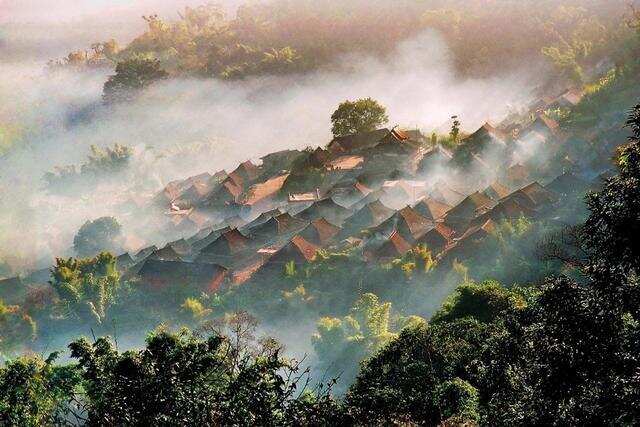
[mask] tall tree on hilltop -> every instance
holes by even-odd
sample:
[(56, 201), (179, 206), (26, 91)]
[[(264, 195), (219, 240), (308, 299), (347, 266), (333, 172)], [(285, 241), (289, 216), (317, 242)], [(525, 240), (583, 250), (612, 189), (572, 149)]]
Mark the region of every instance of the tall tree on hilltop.
[(386, 108), (376, 101), (371, 98), (366, 98), (353, 101), (346, 101), (340, 104), (331, 117), (333, 135), (337, 137), (362, 132), (372, 131), (388, 122), (388, 117), (386, 113)]

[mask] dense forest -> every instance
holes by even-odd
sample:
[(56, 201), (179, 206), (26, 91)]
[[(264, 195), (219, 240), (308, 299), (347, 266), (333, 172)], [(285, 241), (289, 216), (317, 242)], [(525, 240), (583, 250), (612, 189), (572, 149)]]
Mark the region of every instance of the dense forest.
[[(111, 39), (47, 62), (41, 75), (28, 83), (29, 91), (52, 90), (36, 97), (16, 83), (16, 95), (0, 87), (19, 107), (0, 105), (0, 233), (0, 425), (636, 425), (640, 419), (640, 297), (637, 290), (640, 250), (635, 239), (640, 223), (640, 12), (625, 1), (581, 0), (509, 1), (466, 0), (396, 1), (274, 0), (241, 5), (235, 10), (212, 4), (181, 8), (175, 19), (145, 13), (145, 30), (122, 45)], [(406, 101), (386, 103), (359, 87), (318, 118), (309, 106), (358, 81), (365, 69), (396, 63), (396, 69), (366, 77)], [(403, 123), (397, 109), (419, 110), (413, 91), (431, 97), (447, 119)], [(275, 117), (287, 113), (306, 117), (278, 130)], [(430, 73), (422, 49), (448, 65)], [(55, 115), (47, 97), (70, 99)], [(315, 122), (323, 132), (298, 132), (302, 124)], [(393, 87), (397, 71), (413, 76)], [(232, 133), (214, 133), (229, 120)], [(513, 75), (536, 81), (516, 84)], [(442, 72), (452, 80), (429, 80)], [(19, 104), (22, 89), (31, 104)], [(516, 95), (493, 98), (495, 90)], [(483, 121), (470, 120), (475, 109)], [(489, 106), (508, 99), (515, 104)]]

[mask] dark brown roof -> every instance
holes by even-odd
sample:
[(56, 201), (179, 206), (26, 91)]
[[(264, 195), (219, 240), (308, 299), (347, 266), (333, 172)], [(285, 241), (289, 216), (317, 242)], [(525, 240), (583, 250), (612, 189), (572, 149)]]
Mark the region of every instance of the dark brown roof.
[(292, 217), (289, 213), (283, 213), (271, 218), (262, 224), (255, 227), (249, 230), (251, 234), (262, 239), (269, 239), (281, 237), (298, 231), (308, 223), (296, 217)]
[(241, 203), (250, 206), (254, 205), (277, 194), (282, 188), (285, 181), (289, 174), (283, 174), (269, 179), (264, 182), (253, 185), (247, 192)]
[(411, 245), (395, 230), (382, 245), (370, 253), (370, 255), (366, 258), (375, 259), (387, 260), (399, 257), (411, 250)]
[(346, 219), (343, 225), (343, 238), (357, 233), (364, 229), (378, 226), (393, 215), (395, 211), (388, 207), (378, 200), (376, 200), (364, 206), (350, 217)]
[(303, 237), (299, 236), (294, 236), (291, 241), (290, 244), (292, 248), (296, 248), (300, 253), (307, 261), (311, 261), (314, 259), (318, 249), (318, 247), (306, 241)]
[(570, 172), (565, 172), (557, 177), (552, 181), (544, 187), (558, 194), (573, 194), (585, 191), (588, 187), (589, 183), (583, 180), (574, 174)]
[(313, 221), (303, 230), (298, 235), (305, 239), (309, 243), (322, 247), (331, 242), (334, 237), (340, 232), (340, 228), (330, 223), (322, 217)]
[(336, 203), (330, 197), (316, 202), (296, 215), (297, 218), (302, 219), (309, 222), (320, 218), (325, 218), (335, 224), (341, 224), (345, 219), (351, 215), (352, 211), (341, 206)]
[(246, 237), (235, 228), (225, 232), (214, 241), (201, 250), (201, 255), (216, 256), (230, 256), (242, 251), (248, 247), (250, 243), (250, 239)]
[(463, 141), (470, 140), (478, 140), (490, 138), (499, 143), (504, 145), (508, 139), (508, 135), (491, 125), (491, 124), (487, 122), (475, 132), (464, 139)]
[(484, 224), (488, 219), (496, 222), (503, 219), (516, 219), (522, 217), (532, 218), (535, 214), (535, 211), (520, 203), (517, 198), (506, 198), (500, 201), (499, 201), (497, 205), (487, 212), (479, 216), (473, 223), (473, 225), (479, 225)]
[(531, 174), (528, 168), (518, 163), (508, 168), (505, 173), (505, 179), (511, 184), (522, 184), (527, 181), (528, 181)]
[(258, 167), (254, 165), (251, 161), (245, 161), (238, 166), (235, 170), (229, 173), (229, 177), (238, 187), (243, 188), (247, 186), (253, 182), (259, 175), (260, 171)]
[(338, 137), (335, 137), (331, 142), (328, 147), (332, 152), (352, 152), (371, 147), (376, 145), (386, 136), (390, 133), (389, 129), (385, 128), (367, 132), (363, 132), (355, 134)]
[(537, 182), (534, 182), (512, 193), (504, 199), (516, 198), (521, 205), (522, 205), (530, 209), (535, 210), (542, 206), (550, 204), (557, 201), (557, 195), (545, 188)]
[(490, 198), (483, 194), (478, 192), (475, 192), (468, 196), (461, 202), (452, 208), (446, 215), (447, 221), (454, 219), (471, 219), (480, 213), (480, 209), (486, 208), (493, 204), (493, 202)]
[(464, 241), (468, 239), (480, 239), (485, 237), (495, 229), (495, 224), (490, 218), (482, 224), (470, 227), (458, 240), (460, 242)]
[(510, 193), (509, 189), (498, 181), (495, 181), (483, 190), (482, 194), (495, 201), (499, 200), (505, 197)]
[(165, 261), (161, 260), (147, 259), (139, 270), (137, 274), (143, 284), (156, 289), (163, 289), (169, 287), (192, 286), (201, 291), (212, 292), (217, 291), (227, 272), (225, 268), (217, 264), (203, 263), (198, 263), (179, 261)]
[(171, 246), (167, 245), (161, 249), (159, 249), (151, 253), (147, 259), (161, 260), (168, 261), (183, 261), (179, 255)]
[(432, 251), (432, 255), (436, 255), (446, 248), (452, 240), (454, 233), (455, 232), (440, 222), (436, 224), (436, 225), (417, 239), (415, 244), (424, 244), (428, 249)]
[(422, 198), (418, 203), (417, 202), (414, 206), (415, 211), (428, 220), (435, 221), (443, 217), (451, 208), (451, 206), (429, 197)]
[(433, 188), (429, 193), (430, 197), (446, 204), (452, 206), (458, 203), (464, 199), (464, 194), (452, 188), (442, 181), (438, 181)]

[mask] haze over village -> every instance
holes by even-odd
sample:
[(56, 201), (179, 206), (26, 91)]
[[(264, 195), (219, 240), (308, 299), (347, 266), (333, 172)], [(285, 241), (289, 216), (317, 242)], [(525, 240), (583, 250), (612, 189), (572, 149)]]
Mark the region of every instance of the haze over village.
[(218, 4), (175, 0), (61, 2), (53, 8), (39, 0), (8, 1), (0, 22), (0, 152), (0, 382), (0, 425), (458, 425), (635, 424), (639, 341), (636, 281), (640, 257), (634, 237), (640, 228), (638, 182), (640, 13), (634, 3), (621, 0), (508, 0), (350, 1), (269, 0)]

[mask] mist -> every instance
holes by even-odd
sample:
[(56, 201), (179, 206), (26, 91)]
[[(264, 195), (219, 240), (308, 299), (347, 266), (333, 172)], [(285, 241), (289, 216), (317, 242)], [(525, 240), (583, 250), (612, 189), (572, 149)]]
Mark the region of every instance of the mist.
[[(16, 270), (48, 266), (55, 256), (68, 255), (74, 232), (87, 220), (114, 214), (123, 225), (125, 233), (141, 233), (137, 230), (144, 221), (144, 210), (127, 218), (119, 217), (117, 207), (127, 193), (136, 192), (135, 197), (150, 197), (169, 181), (201, 173), (233, 168), (241, 161), (262, 156), (274, 151), (324, 145), (331, 140), (329, 116), (340, 101), (371, 96), (387, 107), (391, 126), (398, 124), (405, 127), (446, 131), (452, 114), (460, 115), (464, 129), (471, 131), (487, 120), (498, 121), (519, 105), (530, 100), (540, 73), (530, 69), (488, 79), (456, 79), (449, 52), (442, 38), (435, 31), (427, 31), (400, 44), (389, 58), (354, 55), (344, 56), (328, 71), (319, 71), (304, 75), (252, 78), (231, 82), (212, 79), (172, 79), (151, 87), (134, 103), (106, 109), (101, 102), (102, 85), (111, 71), (107, 70), (76, 72), (66, 70), (50, 72), (31, 60), (0, 65), (0, 93), (6, 101), (0, 113), (0, 121), (19, 126), (20, 137), (0, 160), (4, 232), (0, 237), (0, 247), (11, 248), (20, 260)], [(107, 146), (116, 143), (133, 146), (136, 154), (131, 164), (134, 178), (125, 184), (106, 185), (80, 198), (52, 196), (44, 189), (42, 175), (55, 167), (80, 163), (92, 145)], [(163, 244), (169, 237), (144, 235), (138, 242)], [(196, 155), (189, 156), (190, 147), (199, 147)], [(34, 237), (25, 243), (25, 232)]]

